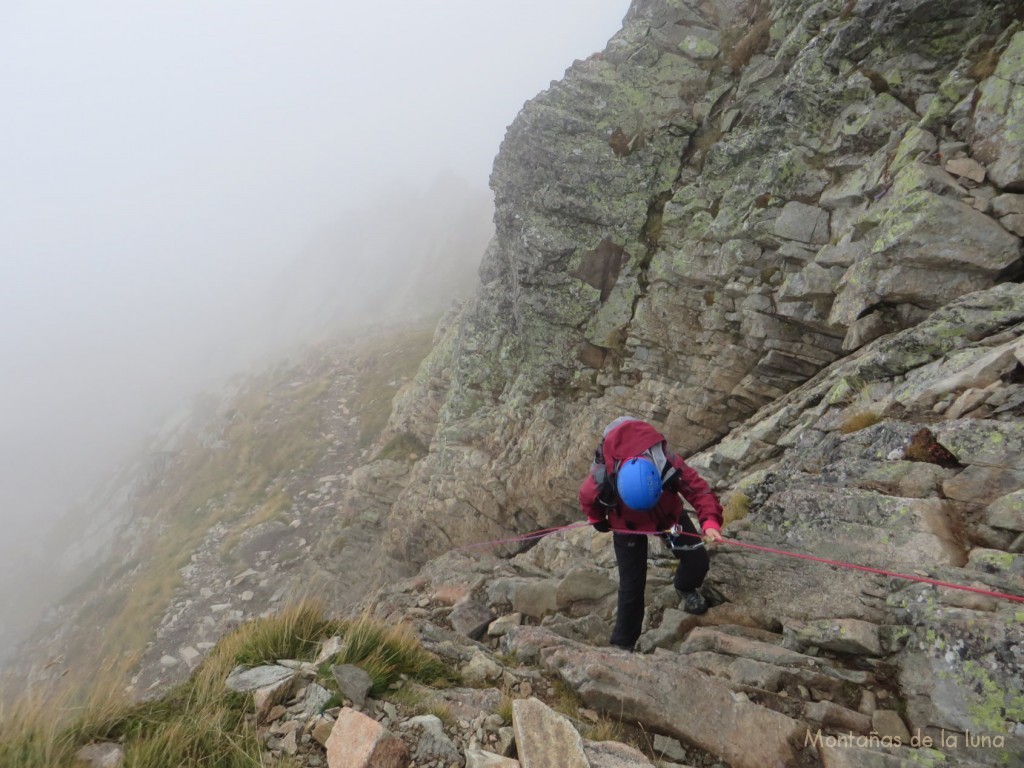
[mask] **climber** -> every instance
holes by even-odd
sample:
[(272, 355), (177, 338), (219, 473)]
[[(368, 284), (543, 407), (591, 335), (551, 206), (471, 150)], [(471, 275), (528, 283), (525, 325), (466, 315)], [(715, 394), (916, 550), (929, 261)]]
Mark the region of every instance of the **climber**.
[(683, 609), (690, 614), (703, 614), (708, 608), (708, 601), (699, 591), (710, 566), (709, 554), (682, 504), (681, 496), (695, 508), (705, 539), (710, 543), (721, 541), (722, 507), (706, 482), (677, 455), (669, 450), (664, 436), (648, 423), (631, 417), (620, 417), (606, 427), (589, 474), (579, 490), (580, 507), (598, 532), (613, 532), (613, 545), (619, 572), (619, 585), (616, 623), (610, 639), (611, 645), (631, 652), (640, 634), (643, 620), (649, 534), (659, 533), (679, 561), (674, 578), (674, 585)]

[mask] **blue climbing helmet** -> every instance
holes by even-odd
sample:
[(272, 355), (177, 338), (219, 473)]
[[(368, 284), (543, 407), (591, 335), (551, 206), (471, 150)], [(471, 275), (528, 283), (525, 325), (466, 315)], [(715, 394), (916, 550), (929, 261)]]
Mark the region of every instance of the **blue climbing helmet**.
[(619, 498), (629, 507), (634, 510), (643, 511), (652, 509), (656, 504), (662, 493), (662, 485), (660, 473), (653, 462), (643, 457), (634, 457), (625, 461), (618, 469), (616, 482)]

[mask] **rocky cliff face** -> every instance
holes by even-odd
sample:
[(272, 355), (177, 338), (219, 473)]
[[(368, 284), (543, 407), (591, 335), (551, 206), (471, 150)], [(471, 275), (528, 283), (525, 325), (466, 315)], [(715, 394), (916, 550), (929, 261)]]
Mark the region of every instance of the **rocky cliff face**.
[(401, 397), (393, 427), (432, 445), (394, 508), (394, 519), (422, 528), (414, 550), (393, 544), (416, 562), (455, 544), (573, 517), (575, 489), (601, 425), (628, 412), (653, 421), (686, 453), (709, 445), (762, 406), (784, 395), (834, 361), (884, 334), (913, 327), (952, 298), (1020, 276), (1023, 196), (1021, 120), (1023, 36), (1018, 33), (1022, 4), (904, 0), (897, 2), (636, 2), (605, 51), (570, 67), (564, 79), (526, 105), (510, 128), (493, 169), (497, 233), (483, 259), (479, 297), (452, 323), (416, 383)]
[[(391, 578), (450, 548), (576, 519), (576, 491), (603, 423), (625, 412), (654, 422), (718, 484), (750, 508), (732, 535), (748, 541), (1020, 595), (1022, 591), (1020, 549), (1022, 320), (1021, 237), (1024, 233), (1024, 31), (1024, 3), (909, 1), (637, 2), (604, 52), (572, 65), (564, 79), (526, 105), (509, 130), (493, 169), (497, 233), (483, 258), (479, 296), (447, 326), (416, 380), (397, 399), (390, 430), (428, 443), (431, 451), (400, 476), (393, 466), (370, 467), (349, 493), (352, 506), (375, 509), (387, 537), (384, 572)], [(818, 693), (807, 683), (795, 703), (782, 685), (733, 668), (719, 641), (670, 664), (696, 669), (796, 722), (841, 722), (823, 714), (828, 701), (848, 710), (899, 712), (912, 731), (1000, 734), (1010, 747), (1001, 752), (943, 753), (951, 764), (1010, 764), (1021, 748), (1020, 604), (724, 547), (716, 559), (714, 581), (730, 599), (709, 622), (790, 637), (796, 648), (851, 654), (852, 647), (823, 635), (867, 624), (873, 661), (842, 663), (859, 672), (857, 700)], [(596, 706), (611, 706), (613, 695), (554, 652), (536, 652)], [(686, 630), (675, 626), (648, 637), (648, 647), (679, 648)], [(898, 765), (885, 759), (831, 755), (825, 765)], [(480, 596), (496, 612), (516, 608), (512, 597)], [(534, 610), (538, 620), (560, 612), (554, 603)], [(649, 617), (652, 632), (665, 620), (657, 607)], [(602, 643), (607, 627), (599, 626), (587, 639)]]

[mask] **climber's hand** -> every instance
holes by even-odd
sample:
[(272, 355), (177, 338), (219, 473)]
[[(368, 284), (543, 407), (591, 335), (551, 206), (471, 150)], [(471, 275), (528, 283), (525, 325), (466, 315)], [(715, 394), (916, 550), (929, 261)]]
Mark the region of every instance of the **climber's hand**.
[(723, 537), (719, 529), (710, 527), (703, 530), (705, 541), (710, 544), (715, 544), (723, 541)]

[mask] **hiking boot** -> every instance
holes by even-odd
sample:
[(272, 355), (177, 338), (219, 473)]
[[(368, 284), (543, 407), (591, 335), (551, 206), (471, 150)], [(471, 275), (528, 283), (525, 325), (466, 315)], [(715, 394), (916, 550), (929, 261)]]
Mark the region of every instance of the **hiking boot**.
[(681, 599), (680, 607), (686, 612), (691, 614), (698, 615), (705, 613), (709, 607), (708, 602), (700, 592), (694, 590), (682, 592), (677, 590), (677, 593)]
[(627, 645), (614, 644), (610, 644), (612, 648), (630, 653), (635, 653), (635, 646), (631, 645), (627, 646)]

